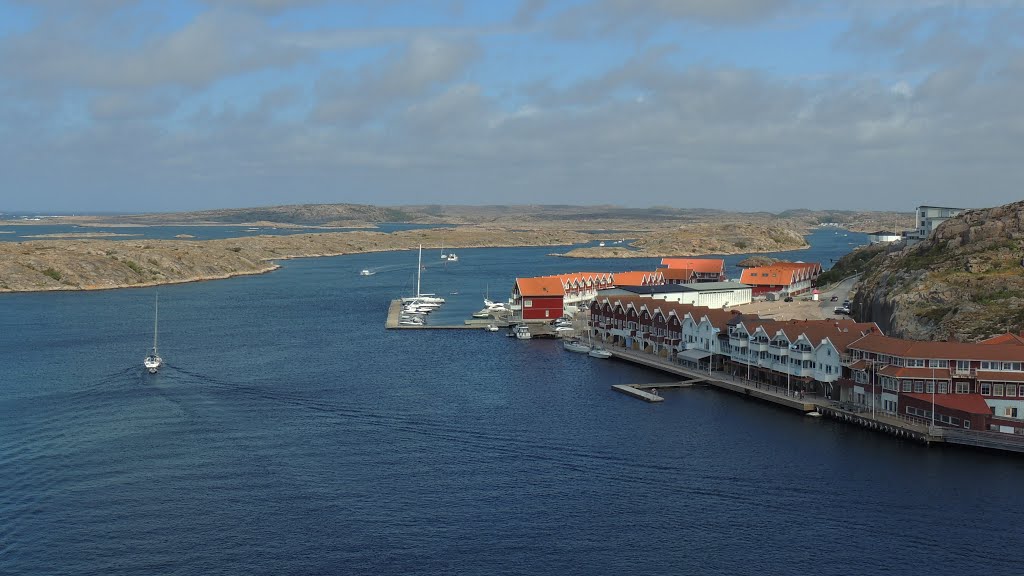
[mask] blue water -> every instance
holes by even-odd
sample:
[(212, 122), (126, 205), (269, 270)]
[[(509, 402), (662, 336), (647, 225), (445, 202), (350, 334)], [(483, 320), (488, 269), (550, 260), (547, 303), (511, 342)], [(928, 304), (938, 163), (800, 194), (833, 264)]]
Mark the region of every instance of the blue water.
[[(666, 402), (651, 406), (611, 391), (611, 384), (666, 381), (664, 374), (566, 352), (554, 341), (520, 341), (484, 331), (386, 331), (382, 327), (389, 300), (406, 290), (416, 253), (404, 252), (288, 261), (274, 274), (160, 288), (160, 347), (168, 366), (155, 377), (143, 373), (141, 363), (151, 341), (153, 289), (0, 296), (0, 574), (890, 574), (1018, 574), (1024, 461), (993, 454), (926, 448), (829, 421), (807, 418), (707, 388), (665, 392)], [(576, 261), (544, 256), (548, 248), (459, 250), (459, 264), (427, 267), (426, 289), (459, 292), (478, 306), (482, 287), (509, 292), (509, 278), (518, 274), (629, 267), (624, 261)], [(396, 267), (366, 278), (356, 273), (369, 265)]]
[(394, 231), (451, 227), (446, 224), (430, 224), (382, 223), (373, 228), (284, 228), (254, 227), (245, 225), (201, 226), (193, 225), (151, 226), (85, 227), (76, 225), (60, 224), (19, 225), (6, 224), (0, 219), (0, 241), (27, 241), (45, 239), (36, 237), (41, 235), (97, 233), (117, 235), (101, 238), (112, 240), (173, 239), (182, 234), (193, 236), (196, 240), (208, 240), (263, 235), (285, 235), (324, 232), (369, 231), (390, 233)]

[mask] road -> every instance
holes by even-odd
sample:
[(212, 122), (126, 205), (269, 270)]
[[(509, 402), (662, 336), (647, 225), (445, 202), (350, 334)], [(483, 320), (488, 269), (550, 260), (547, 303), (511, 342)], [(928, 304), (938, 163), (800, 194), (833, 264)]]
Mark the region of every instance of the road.
[[(820, 301), (809, 300), (810, 296), (798, 296), (793, 302), (773, 301), (755, 302), (730, 308), (741, 312), (758, 314), (766, 318), (772, 318), (780, 320), (801, 319), (816, 320), (842, 317), (834, 314), (834, 309), (842, 304), (849, 296), (857, 278), (853, 276), (831, 287), (822, 290), (819, 295)], [(836, 296), (836, 302), (831, 301), (832, 296)]]

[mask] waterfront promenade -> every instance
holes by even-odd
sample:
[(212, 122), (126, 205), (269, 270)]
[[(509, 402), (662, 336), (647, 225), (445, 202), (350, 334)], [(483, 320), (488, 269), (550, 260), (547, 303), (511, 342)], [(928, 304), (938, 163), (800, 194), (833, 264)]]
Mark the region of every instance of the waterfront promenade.
[[(815, 413), (892, 435), (927, 443), (949, 441), (950, 435), (944, 434), (940, 428), (932, 428), (927, 421), (867, 411), (842, 404), (817, 395), (801, 395), (794, 390), (787, 390), (786, 387), (750, 380), (720, 370), (699, 371), (650, 354), (614, 347), (608, 348), (615, 358), (705, 383), (710, 386), (721, 389), (806, 414)], [(975, 445), (973, 442), (962, 441), (958, 443)], [(962, 434), (957, 434), (958, 440), (966, 437)]]

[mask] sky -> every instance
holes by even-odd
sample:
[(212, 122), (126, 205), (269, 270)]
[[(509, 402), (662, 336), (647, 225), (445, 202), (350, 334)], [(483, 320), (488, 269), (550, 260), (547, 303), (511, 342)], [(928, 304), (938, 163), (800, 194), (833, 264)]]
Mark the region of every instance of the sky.
[(1024, 199), (1024, 0), (335, 0), (0, 0), (0, 211), (171, 211), (303, 203), (420, 204), (567, 204), (781, 211), (796, 208), (912, 211), (917, 204), (987, 207)]

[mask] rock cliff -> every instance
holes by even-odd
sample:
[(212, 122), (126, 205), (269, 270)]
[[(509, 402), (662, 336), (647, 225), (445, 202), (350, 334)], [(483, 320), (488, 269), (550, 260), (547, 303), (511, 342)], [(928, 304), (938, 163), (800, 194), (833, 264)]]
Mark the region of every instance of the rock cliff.
[[(855, 252), (843, 259), (849, 262), (861, 260), (857, 267), (864, 272), (853, 300), (853, 313), (859, 320), (876, 322), (889, 335), (911, 339), (976, 341), (998, 333), (1024, 330), (1024, 205), (1022, 201), (989, 209), (968, 211), (941, 224), (929, 239), (910, 247), (899, 244), (886, 248), (873, 247), (871, 251)], [(865, 255), (872, 256), (865, 263)]]

